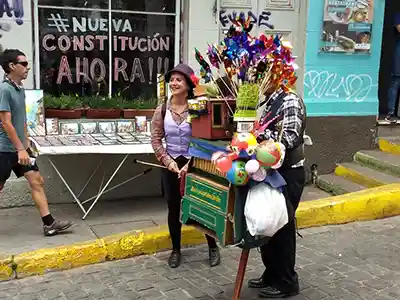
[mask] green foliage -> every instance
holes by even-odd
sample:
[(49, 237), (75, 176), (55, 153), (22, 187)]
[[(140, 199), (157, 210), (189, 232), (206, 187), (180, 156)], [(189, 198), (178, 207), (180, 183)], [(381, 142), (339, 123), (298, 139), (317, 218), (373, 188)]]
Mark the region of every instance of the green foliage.
[(158, 100), (155, 98), (145, 99), (147, 98), (142, 97), (135, 99), (128, 99), (124, 97), (119, 94), (114, 95), (113, 97), (101, 96), (97, 95), (91, 96), (80, 97), (76, 95), (63, 95), (60, 97), (55, 97), (51, 95), (46, 94), (44, 97), (44, 102), (45, 108), (52, 109), (74, 109), (79, 108), (108, 109), (153, 109), (157, 107)]
[(45, 95), (44, 98), (44, 104), (45, 108), (56, 109), (61, 109), (70, 110), (80, 108), (84, 107), (83, 106), (82, 99), (76, 96), (72, 95), (63, 95), (60, 97), (54, 97), (49, 95)]

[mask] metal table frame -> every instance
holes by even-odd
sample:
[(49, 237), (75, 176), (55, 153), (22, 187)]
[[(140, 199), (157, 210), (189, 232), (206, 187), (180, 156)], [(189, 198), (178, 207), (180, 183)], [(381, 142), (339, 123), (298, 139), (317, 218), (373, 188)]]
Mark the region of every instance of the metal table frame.
[[(105, 150), (100, 152), (93, 151), (87, 147), (75, 146), (82, 148), (82, 151), (69, 152), (68, 149), (64, 152), (60, 150), (56, 152), (51, 149), (46, 149), (45, 147), (40, 148), (34, 139), (30, 138), (32, 147), (34, 147), (38, 155), (45, 155), (48, 161), (59, 177), (83, 213), (83, 221), (87, 217), (102, 196), (109, 192), (150, 172), (152, 168), (145, 169), (144, 171), (124, 181), (113, 186), (110, 185), (112, 181), (126, 162), (130, 155), (139, 154), (149, 154), (153, 153), (151, 150), (151, 145), (142, 145), (143, 147), (137, 152), (133, 151), (135, 145), (130, 145), (129, 148), (116, 146), (119, 148), (118, 151), (109, 151)], [(97, 194), (85, 200), (79, 199), (88, 186), (94, 176), (103, 163), (104, 159), (101, 160), (93, 170), (81, 189), (79, 193), (75, 193), (66, 179), (63, 175), (52, 156), (61, 156), (70, 155), (73, 154), (116, 154), (123, 155), (123, 157), (114, 170), (112, 174), (106, 182), (105, 185), (105, 172), (103, 175)], [(87, 203), (91, 203), (90, 207), (87, 210), (83, 205)], [(128, 154), (126, 150), (130, 150)], [(104, 146), (102, 149), (106, 149)]]
[[(103, 163), (102, 159), (97, 166), (93, 171), (80, 191), (77, 195), (75, 194), (55, 163), (50, 157), (47, 158), (49, 162), (75, 201), (84, 214), (81, 220), (84, 220), (97, 203), (101, 196), (123, 185), (146, 174), (152, 170), (152, 168), (147, 169), (141, 173), (138, 174), (120, 183), (108, 188), (110, 184), (121, 168), (125, 163), (130, 154), (126, 154), (116, 168), (106, 183), (103, 185), (105, 178), (105, 174), (104, 174), (97, 194), (83, 201), (79, 199), (100, 167)], [(88, 209), (85, 209), (84, 204), (89, 202), (93, 202)]]

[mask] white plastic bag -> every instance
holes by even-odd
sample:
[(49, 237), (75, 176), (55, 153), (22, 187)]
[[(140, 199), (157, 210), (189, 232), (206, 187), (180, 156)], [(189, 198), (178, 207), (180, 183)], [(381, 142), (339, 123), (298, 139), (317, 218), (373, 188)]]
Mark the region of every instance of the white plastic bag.
[(249, 190), (247, 197), (244, 213), (248, 230), (253, 237), (257, 235), (271, 237), (279, 230), (288, 223), (288, 215), (285, 198), (283, 194), (279, 190), (275, 189), (264, 183), (260, 183)]

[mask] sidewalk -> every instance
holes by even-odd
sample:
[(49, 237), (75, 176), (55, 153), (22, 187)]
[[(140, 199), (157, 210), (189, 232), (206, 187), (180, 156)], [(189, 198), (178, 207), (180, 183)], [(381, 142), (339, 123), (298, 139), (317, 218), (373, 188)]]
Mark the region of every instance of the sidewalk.
[[(172, 299), (187, 300), (193, 299), (204, 300), (230, 300), (233, 292), (235, 276), (237, 271), (240, 249), (234, 248), (221, 250), (221, 265), (210, 269), (207, 262), (208, 252), (206, 245), (184, 250), (182, 265), (175, 270), (167, 267), (168, 252), (87, 266), (62, 272), (51, 273), (40, 276), (0, 283), (0, 298), (9, 300), (32, 299), (75, 299), (130, 300), (134, 299), (151, 300), (168, 300)], [(338, 226), (331, 226), (301, 230), (303, 238), (298, 238), (297, 263), (301, 293), (289, 300), (400, 300), (400, 261), (398, 257), (400, 246), (398, 235), (400, 228), (400, 217), (375, 221), (354, 223)], [(260, 276), (263, 270), (260, 255), (255, 248), (251, 252), (241, 299), (258, 299), (256, 290), (247, 288), (247, 279)]]
[(68, 233), (46, 238), (43, 234), (42, 223), (36, 207), (23, 207), (0, 210), (0, 254), (17, 254), (23, 252), (31, 251), (43, 248), (49, 248), (83, 242), (123, 232), (148, 228), (154, 228), (166, 224), (166, 217), (167, 207), (162, 198), (144, 198), (140, 199), (129, 199), (122, 201), (115, 201), (99, 202), (84, 221), (82, 218), (83, 214), (76, 203), (67, 204), (51, 205), (50, 208), (52, 215), (56, 218), (73, 220), (75, 224)]
[[(139, 199), (129, 199), (121, 201), (115, 201), (99, 202), (84, 221), (82, 218), (82, 213), (78, 206), (74, 203), (68, 204), (52, 205), (50, 208), (52, 215), (56, 218), (73, 220), (75, 224), (70, 232), (52, 237), (44, 237), (42, 232), (42, 223), (35, 207), (24, 207), (8, 209), (0, 209), (0, 254), (14, 254), (45, 248), (49, 248), (83, 242), (116, 234), (123, 232), (155, 228), (166, 225), (167, 223), (167, 206), (163, 198), (143, 198)], [(330, 196), (314, 187), (307, 187), (303, 197), (303, 201), (308, 201)]]

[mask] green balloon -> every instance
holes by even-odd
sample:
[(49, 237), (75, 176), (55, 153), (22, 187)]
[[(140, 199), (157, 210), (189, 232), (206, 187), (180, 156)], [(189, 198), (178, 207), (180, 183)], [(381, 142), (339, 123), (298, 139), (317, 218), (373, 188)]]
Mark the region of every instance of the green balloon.
[(232, 184), (240, 186), (243, 185), (247, 184), (249, 177), (245, 169), (245, 162), (241, 161), (234, 161), (230, 170), (226, 173), (227, 178)]
[(267, 151), (269, 150), (262, 147), (258, 149), (257, 150), (256, 155), (256, 159), (263, 165), (273, 165), (276, 161), (276, 157), (272, 155), (272, 154)]

